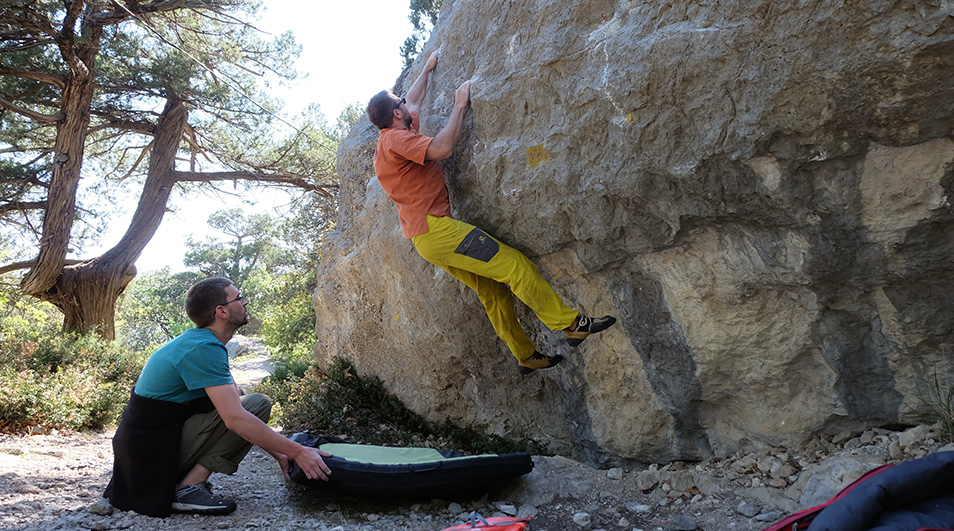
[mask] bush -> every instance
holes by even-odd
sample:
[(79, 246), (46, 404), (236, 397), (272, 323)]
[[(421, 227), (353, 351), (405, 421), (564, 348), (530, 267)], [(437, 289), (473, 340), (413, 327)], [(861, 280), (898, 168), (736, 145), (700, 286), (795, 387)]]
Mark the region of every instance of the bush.
[(169, 267), (160, 270), (143, 273), (132, 280), (117, 302), (116, 323), (117, 339), (131, 348), (138, 350), (151, 351), (194, 326), (185, 313), (184, 304), (186, 294), (190, 287), (204, 277), (200, 274), (193, 272), (172, 273)]
[(297, 350), (289, 352), (280, 352), (272, 357), (275, 361), (275, 367), (270, 377), (276, 381), (286, 381), (296, 379), (303, 377), (314, 361), (313, 355), (309, 349), (301, 348)]
[(29, 336), (52, 336), (59, 332), (63, 316), (52, 304), (40, 301), (23, 295), (15, 288), (0, 284), (0, 342), (11, 338)]
[[(288, 274), (278, 278), (269, 287), (268, 292), (262, 301), (254, 301), (254, 314), (263, 321), (259, 333), (271, 352), (286, 354), (292, 352), (307, 351), (309, 359), (311, 355), (311, 350), (316, 341), (315, 330), (315, 315), (310, 294), (314, 288), (292, 274)], [(290, 277), (297, 282), (292, 282)]]
[(924, 407), (919, 416), (921, 421), (930, 424), (938, 423), (942, 437), (949, 442), (954, 442), (954, 388), (945, 381), (943, 384), (935, 371), (932, 381), (928, 383), (926, 392), (918, 385), (918, 397)]
[(5, 334), (0, 346), (0, 386), (4, 391), (0, 396), (0, 427), (7, 431), (20, 431), (35, 426), (72, 430), (100, 429), (117, 423), (136, 379), (145, 361), (145, 356), (131, 351), (116, 342), (108, 342), (93, 335), (82, 336), (63, 333), (50, 334), (46, 331), (21, 329), (18, 335)]
[(325, 372), (316, 365), (311, 365), (300, 377), (292, 375), (286, 378), (277, 378), (275, 373), (254, 390), (269, 396), (281, 405), (281, 418), (277, 419), (283, 427), (299, 430), (312, 429), (359, 439), (369, 442), (381, 442), (382, 431), (399, 432), (406, 430), (421, 431), (424, 426), (423, 420), (412, 413), (395, 398), (387, 394), (378, 378), (359, 378), (351, 364), (337, 357)]
[(284, 379), (268, 378), (254, 390), (270, 396), (279, 406), (276, 421), (285, 428), (297, 431), (306, 430), (338, 437), (360, 443), (403, 446), (414, 445), (451, 448), (472, 453), (505, 453), (523, 451), (540, 454), (546, 453), (539, 445), (532, 441), (515, 442), (483, 431), (481, 427), (463, 428), (449, 422), (433, 425), (409, 409), (398, 399), (388, 392), (379, 378), (372, 376), (359, 377), (350, 361), (335, 357), (325, 372), (314, 364), (300, 377), (294, 376)]

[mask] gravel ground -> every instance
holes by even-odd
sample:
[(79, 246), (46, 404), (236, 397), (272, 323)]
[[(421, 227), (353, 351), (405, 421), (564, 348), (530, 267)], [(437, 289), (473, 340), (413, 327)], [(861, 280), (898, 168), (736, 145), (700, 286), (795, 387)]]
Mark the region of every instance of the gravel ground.
[[(878, 429), (816, 437), (789, 448), (772, 448), (699, 463), (674, 463), (599, 470), (562, 457), (534, 457), (534, 471), (476, 499), (426, 500), (389, 502), (331, 496), (301, 485), (285, 483), (272, 457), (254, 447), (234, 476), (212, 475), (215, 493), (237, 500), (238, 510), (227, 516), (174, 515), (162, 520), (115, 510), (100, 498), (112, 471), (112, 432), (71, 434), (0, 435), (0, 530), (114, 529), (153, 530), (246, 529), (344, 531), (439, 531), (465, 521), (470, 510), (486, 516), (531, 516), (535, 531), (759, 531), (802, 507), (809, 507), (825, 501), (866, 471), (881, 464), (917, 458), (935, 451), (954, 449), (940, 442), (936, 427), (918, 426), (901, 432)], [(252, 343), (234, 352), (233, 372), (243, 388), (267, 375), (271, 367)]]
[[(485, 516), (508, 514), (532, 517), (536, 528), (548, 531), (591, 529), (671, 529), (672, 511), (662, 513), (655, 497), (638, 491), (630, 473), (618, 474), (594, 469), (560, 457), (535, 458), (535, 470), (523, 479), (515, 481), (481, 499), (414, 501), (385, 503), (351, 498), (330, 498), (308, 487), (285, 483), (272, 457), (255, 448), (234, 476), (213, 475), (215, 492), (238, 500), (238, 511), (226, 516), (173, 515), (165, 520), (112, 510), (99, 499), (108, 480), (111, 466), (111, 432), (99, 434), (0, 436), (0, 529), (52, 530), (57, 529), (165, 529), (170, 530), (203, 529), (293, 529), (387, 531), (407, 530), (422, 531), (440, 530), (462, 522), (469, 511), (476, 510)], [(762, 526), (715, 501), (705, 504), (697, 501), (698, 511), (713, 511), (724, 516), (733, 512), (735, 520), (718, 529), (757, 530)], [(680, 503), (683, 509), (689, 509), (690, 503)], [(690, 529), (717, 529), (697, 526)]]
[(867, 470), (883, 463), (915, 458), (942, 448), (931, 428), (923, 426), (900, 432), (873, 429), (863, 433), (815, 438), (791, 449), (776, 449), (697, 464), (674, 463), (629, 469), (598, 470), (562, 457), (534, 457), (534, 471), (478, 499), (389, 502), (331, 497), (299, 484), (285, 484), (273, 459), (255, 447), (234, 476), (213, 475), (215, 492), (238, 500), (238, 511), (226, 516), (174, 515), (164, 520), (113, 510), (99, 498), (111, 474), (111, 433), (0, 436), (0, 529), (35, 530), (76, 529), (188, 530), (201, 529), (245, 529), (347, 531), (437, 531), (463, 522), (471, 509), (486, 516), (515, 515), (532, 517), (536, 531), (658, 531), (662, 530), (759, 531), (799, 507), (798, 498), (812, 493), (825, 499)]

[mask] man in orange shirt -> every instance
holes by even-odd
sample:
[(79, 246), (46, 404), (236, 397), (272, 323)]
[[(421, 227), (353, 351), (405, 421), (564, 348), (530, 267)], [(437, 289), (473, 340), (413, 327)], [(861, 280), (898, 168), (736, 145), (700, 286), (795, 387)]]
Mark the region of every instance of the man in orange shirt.
[(570, 345), (577, 346), (590, 334), (603, 331), (617, 321), (611, 316), (592, 319), (566, 306), (530, 260), (519, 252), (472, 225), (453, 219), (440, 159), (450, 157), (461, 135), (464, 116), (470, 100), (470, 81), (466, 81), (456, 90), (454, 107), (446, 125), (433, 138), (419, 134), (419, 110), (426, 94), (429, 75), (435, 69), (438, 57), (435, 52), (429, 58), (422, 72), (405, 97), (400, 98), (389, 91), (382, 91), (372, 98), (367, 109), (370, 121), (381, 130), (374, 158), (374, 167), (380, 183), (397, 207), (404, 236), (410, 240), (424, 259), (441, 268), (476, 291), (498, 336), (504, 340), (518, 361), (518, 370), (523, 374), (554, 366), (564, 359), (561, 355), (548, 356), (537, 351), (520, 326), (514, 314), (514, 294), (532, 309), (541, 321), (552, 330), (563, 330)]

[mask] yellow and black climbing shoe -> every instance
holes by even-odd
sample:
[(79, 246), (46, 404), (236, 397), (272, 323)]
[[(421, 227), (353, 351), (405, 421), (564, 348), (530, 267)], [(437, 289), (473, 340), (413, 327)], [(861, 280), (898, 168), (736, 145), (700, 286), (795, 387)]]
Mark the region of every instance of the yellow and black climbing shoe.
[(564, 330), (567, 340), (570, 346), (578, 346), (588, 335), (600, 332), (612, 326), (616, 322), (616, 318), (608, 315), (600, 318), (591, 318), (581, 314), (576, 319), (571, 327)]
[(549, 368), (558, 364), (564, 359), (562, 355), (547, 356), (535, 351), (533, 355), (524, 360), (519, 360), (518, 365), (518, 370), (521, 374), (526, 375), (531, 373), (535, 370)]

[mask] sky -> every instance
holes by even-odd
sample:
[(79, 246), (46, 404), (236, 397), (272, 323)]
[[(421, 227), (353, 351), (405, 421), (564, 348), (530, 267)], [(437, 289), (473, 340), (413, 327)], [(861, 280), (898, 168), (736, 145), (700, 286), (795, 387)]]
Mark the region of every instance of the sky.
[[(259, 29), (278, 35), (288, 30), (293, 31), (302, 51), (297, 62), (297, 68), (303, 78), (295, 82), (291, 89), (277, 92), (277, 96), (286, 101), (286, 114), (293, 115), (311, 103), (318, 103), (327, 120), (333, 124), (342, 110), (352, 103), (364, 103), (378, 91), (392, 87), (403, 66), (399, 48), (414, 29), (408, 19), (410, 0), (351, 0), (347, 2), (303, 2), (299, 0), (263, 0), (262, 20), (256, 24)], [(250, 205), (236, 197), (224, 196), (198, 196), (186, 202), (179, 198), (173, 203), (174, 212), (167, 212), (158, 231), (144, 250), (136, 265), (140, 272), (153, 271), (168, 266), (173, 272), (185, 270), (182, 261), (185, 251), (184, 243), (190, 234), (202, 241), (211, 230), (206, 223), (209, 215), (218, 209), (242, 206), (250, 214), (267, 211), (271, 205), (284, 203), (281, 196), (266, 198), (257, 205)], [(121, 236), (135, 207), (134, 203), (128, 206), (127, 217), (111, 223), (112, 232), (103, 240), (101, 252), (115, 244)]]

